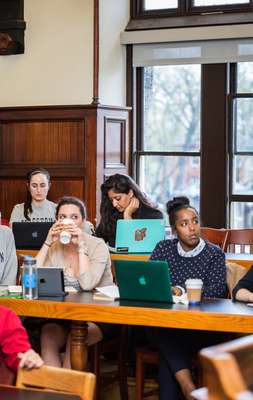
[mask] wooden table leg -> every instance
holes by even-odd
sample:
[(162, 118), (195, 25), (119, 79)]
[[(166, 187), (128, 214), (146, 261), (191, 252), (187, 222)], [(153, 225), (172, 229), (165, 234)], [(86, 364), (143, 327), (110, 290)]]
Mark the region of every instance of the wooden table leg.
[(81, 321), (72, 321), (71, 328), (71, 364), (72, 368), (76, 370), (83, 371), (86, 369), (87, 365), (88, 351), (86, 343), (88, 332), (88, 327), (87, 322)]

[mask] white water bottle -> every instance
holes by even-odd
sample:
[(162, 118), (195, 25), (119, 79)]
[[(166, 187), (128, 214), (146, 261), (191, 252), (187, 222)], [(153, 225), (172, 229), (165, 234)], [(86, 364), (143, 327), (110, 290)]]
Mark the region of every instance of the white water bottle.
[(34, 299), (38, 298), (38, 284), (37, 269), (36, 260), (34, 257), (30, 256), (25, 256), (24, 259), (23, 263), (22, 282), (22, 288), (23, 298), (28, 299)]

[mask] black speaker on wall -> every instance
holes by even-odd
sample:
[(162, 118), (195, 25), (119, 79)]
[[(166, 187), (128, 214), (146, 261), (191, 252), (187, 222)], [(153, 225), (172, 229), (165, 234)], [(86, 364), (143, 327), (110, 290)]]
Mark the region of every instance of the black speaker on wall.
[(24, 33), (26, 26), (24, 19), (24, 0), (0, 0), (0, 55), (20, 54), (24, 53)]

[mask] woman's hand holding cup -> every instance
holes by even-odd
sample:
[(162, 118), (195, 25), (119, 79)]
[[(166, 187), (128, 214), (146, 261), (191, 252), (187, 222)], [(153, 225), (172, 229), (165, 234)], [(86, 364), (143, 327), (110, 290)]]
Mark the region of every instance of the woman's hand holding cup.
[(59, 240), (59, 237), (62, 230), (62, 223), (59, 221), (57, 221), (57, 222), (53, 224), (49, 231), (46, 239), (45, 244), (50, 247), (55, 241)]

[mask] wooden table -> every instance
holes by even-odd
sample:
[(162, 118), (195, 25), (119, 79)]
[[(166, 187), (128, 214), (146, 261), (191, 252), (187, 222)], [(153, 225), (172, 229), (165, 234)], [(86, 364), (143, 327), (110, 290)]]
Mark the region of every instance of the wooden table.
[(94, 300), (92, 293), (87, 292), (70, 294), (65, 297), (63, 301), (35, 300), (12, 299), (8, 298), (0, 298), (0, 304), (8, 307), (14, 310), (18, 315), (22, 316), (55, 318), (73, 320), (72, 326), (71, 359), (73, 368), (80, 370), (86, 369), (87, 353), (85, 343), (87, 332), (87, 326), (85, 321), (104, 322), (110, 323), (188, 329), (218, 331), (246, 333), (253, 333), (253, 309), (242, 303), (234, 303), (230, 300), (225, 299), (211, 300), (206, 300), (199, 306), (195, 307), (177, 304), (118, 301), (111, 302), (99, 300)]
[(34, 257), (36, 256), (39, 250), (20, 249), (16, 249), (17, 256), (18, 255), (30, 255)]
[[(253, 254), (249, 254), (229, 253), (225, 253), (226, 260), (232, 262), (234, 262), (243, 266), (244, 267), (249, 269), (253, 264)], [(127, 254), (111, 253), (111, 259), (112, 261), (119, 260), (147, 260), (150, 258), (150, 254)]]
[[(226, 259), (228, 261), (237, 263), (241, 265), (246, 268), (250, 268), (253, 264), (253, 254), (225, 253)], [(111, 259), (112, 261), (119, 260), (147, 260), (151, 257), (149, 253), (141, 254), (135, 254), (111, 253)], [(38, 250), (29, 250), (19, 249), (21, 250), (17, 250), (17, 254), (28, 255), (36, 256), (38, 252)]]
[(4, 385), (0, 385), (0, 400), (80, 400), (80, 397), (78, 395), (66, 394), (54, 392), (47, 391), (43, 389), (44, 390), (21, 389), (16, 387)]

